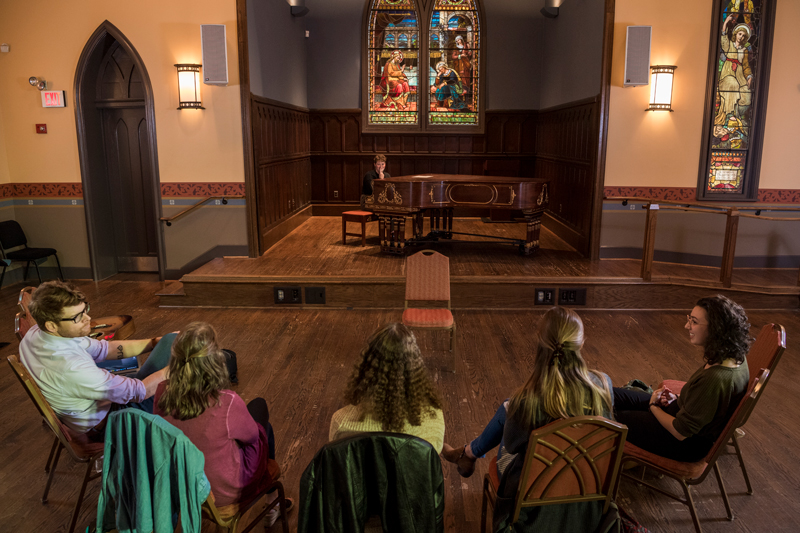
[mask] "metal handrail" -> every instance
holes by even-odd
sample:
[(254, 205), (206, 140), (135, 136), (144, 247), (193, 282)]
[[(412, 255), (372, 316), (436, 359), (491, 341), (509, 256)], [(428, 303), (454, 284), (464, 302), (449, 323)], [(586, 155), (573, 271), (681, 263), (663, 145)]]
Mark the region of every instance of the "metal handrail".
[(243, 195), (228, 195), (224, 196), (215, 196), (203, 198), (191, 206), (170, 217), (161, 217), (159, 221), (165, 222), (168, 227), (172, 225), (173, 222), (183, 217), (192, 211), (198, 208), (210, 200), (221, 200), (223, 204), (227, 204), (229, 199), (241, 199), (246, 197)]

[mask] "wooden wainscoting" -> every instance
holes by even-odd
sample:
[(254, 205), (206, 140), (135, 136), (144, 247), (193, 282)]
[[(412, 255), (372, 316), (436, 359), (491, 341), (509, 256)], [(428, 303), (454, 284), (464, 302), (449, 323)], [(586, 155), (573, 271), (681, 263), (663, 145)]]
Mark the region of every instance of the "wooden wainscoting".
[(545, 110), (539, 111), (536, 138), (536, 178), (548, 178), (551, 182), (550, 205), (543, 222), (551, 230), (585, 256), (589, 255), (591, 230), (593, 193), (596, 177), (594, 161), (598, 146), (597, 117), (599, 110), (599, 98), (592, 98)]
[(285, 233), (282, 229), (284, 225), (298, 221), (298, 216), (311, 202), (309, 111), (305, 109), (252, 95), (252, 127), (255, 168), (255, 185), (258, 219), (259, 253), (263, 253), (277, 241), (276, 235)]

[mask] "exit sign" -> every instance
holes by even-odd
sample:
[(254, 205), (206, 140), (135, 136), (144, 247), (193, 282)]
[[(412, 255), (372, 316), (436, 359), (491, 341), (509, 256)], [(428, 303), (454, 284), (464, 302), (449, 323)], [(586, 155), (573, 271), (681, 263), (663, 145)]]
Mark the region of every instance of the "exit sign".
[(42, 106), (46, 108), (61, 107), (65, 107), (65, 91), (41, 91), (42, 102)]

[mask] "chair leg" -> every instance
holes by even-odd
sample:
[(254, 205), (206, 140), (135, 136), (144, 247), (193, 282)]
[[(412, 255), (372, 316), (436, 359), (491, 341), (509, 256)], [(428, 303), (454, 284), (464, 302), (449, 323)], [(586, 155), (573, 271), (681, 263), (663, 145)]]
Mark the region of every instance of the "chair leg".
[(697, 533), (702, 533), (702, 529), (700, 523), (691, 493), (691, 487), (683, 481), (681, 481), (681, 485), (683, 486), (686, 497), (686, 502), (689, 507), (692, 519)]
[(0, 274), (0, 287), (1, 289), (2, 285), (6, 271), (8, 265), (5, 263), (3, 263), (3, 267), (2, 274)]
[(47, 498), (54, 476), (56, 469), (60, 456), (61, 451), (63, 448), (59, 441), (56, 451), (55, 455), (53, 459), (52, 464), (50, 464), (50, 472), (48, 478), (42, 498), (42, 503), (45, 504), (48, 502)]
[(481, 533), (486, 533), (486, 525), (488, 501), (487, 493), (489, 480), (484, 477), (484, 488), (482, 498), (481, 528)]
[(26, 264), (25, 268), (23, 273), (24, 281), (27, 281), (29, 266), (30, 266), (30, 262), (29, 260)]
[(451, 330), (450, 339), (450, 351), (452, 354), (452, 372), (455, 373), (456, 369), (456, 324), (454, 323)]
[(58, 438), (54, 438), (54, 442), (51, 448), (45, 468), (45, 473), (49, 473), (51, 469), (51, 461), (52, 461), (57, 448), (59, 446), (59, 442)]
[(717, 462), (715, 460), (714, 466), (714, 470), (719, 486), (720, 490), (726, 510), (728, 520), (733, 520), (734, 518), (732, 511), (727, 493), (724, 485), (719, 467)]
[(64, 282), (64, 278), (63, 274), (57, 254), (54, 254), (54, 257), (56, 261), (58, 269), (59, 275), (59, 279)]
[(83, 499), (85, 494), (86, 488), (91, 477), (92, 470), (94, 466), (94, 460), (90, 460), (87, 464), (86, 470), (80, 491), (78, 496), (69, 528), (67, 533), (73, 533), (75, 529)]
[(37, 274), (38, 279), (40, 285), (42, 282), (42, 281), (40, 273), (38, 266), (38, 264), (36, 260), (34, 260), (33, 263), (35, 267)]
[(346, 246), (346, 219), (342, 218), (342, 244)]
[(752, 496), (753, 491), (746, 468), (738, 441), (737, 435), (735, 431), (732, 437), (733, 446), (737, 455), (742, 472), (747, 488), (747, 494)]

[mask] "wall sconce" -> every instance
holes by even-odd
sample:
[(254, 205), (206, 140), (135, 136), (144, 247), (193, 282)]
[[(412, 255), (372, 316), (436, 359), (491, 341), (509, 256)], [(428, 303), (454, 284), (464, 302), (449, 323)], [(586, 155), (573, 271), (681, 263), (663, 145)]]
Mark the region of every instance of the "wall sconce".
[(33, 76), (28, 79), (30, 85), (35, 86), (38, 90), (42, 91), (46, 89), (47, 87), (47, 83), (44, 79), (40, 79), (34, 76)]
[(206, 109), (201, 105), (200, 90), (200, 69), (202, 65), (198, 64), (175, 64), (178, 76), (179, 98), (179, 104), (178, 111), (185, 108), (198, 109)]
[(677, 67), (669, 65), (657, 65), (650, 67), (651, 71), (651, 88), (649, 108), (645, 111), (667, 111), (671, 112), (672, 95), (674, 72)]

